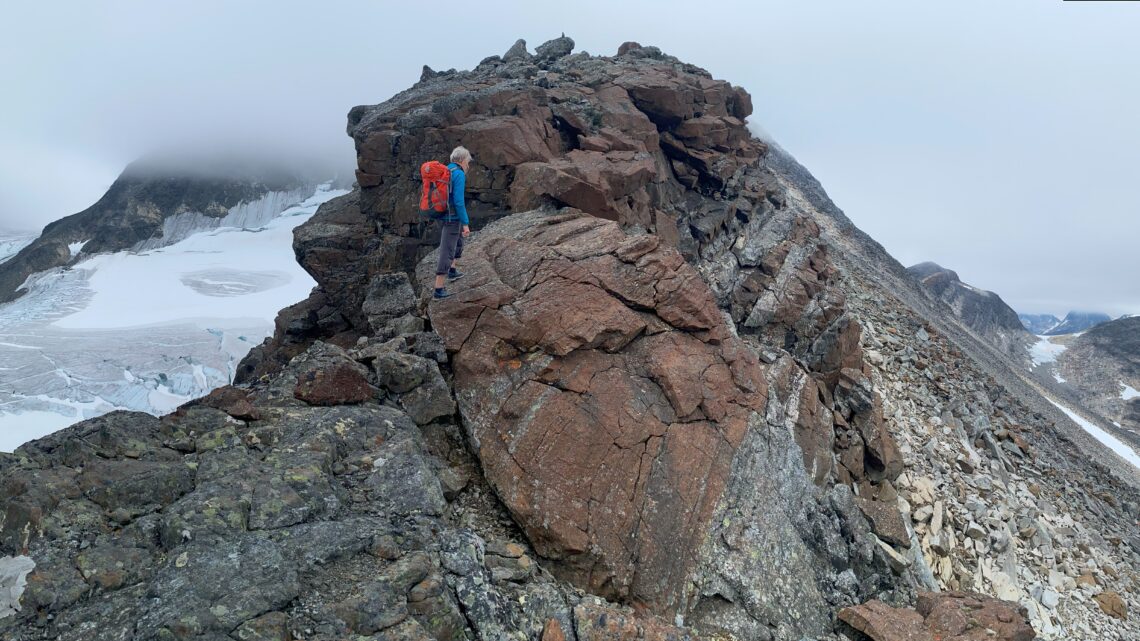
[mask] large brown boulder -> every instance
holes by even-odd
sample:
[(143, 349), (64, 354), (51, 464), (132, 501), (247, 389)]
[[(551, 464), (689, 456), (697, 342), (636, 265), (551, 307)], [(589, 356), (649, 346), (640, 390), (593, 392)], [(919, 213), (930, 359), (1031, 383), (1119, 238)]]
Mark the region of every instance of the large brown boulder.
[(465, 257), (465, 288), (430, 307), (431, 322), (454, 354), (455, 387), (465, 425), (489, 481), (539, 552), (561, 576), (600, 594), (643, 602), (665, 611), (676, 605), (750, 419), (764, 410), (767, 392), (757, 359), (730, 330), (702, 280), (675, 250), (665, 248), (655, 236), (626, 236), (615, 223), (572, 211), (559, 214), (536, 212), (515, 215), (491, 227)]
[(840, 620), (867, 636), (873, 641), (1031, 641), (1037, 637), (1028, 620), (1028, 613), (1023, 606), (976, 593), (956, 592), (920, 593), (915, 610), (894, 608), (876, 600), (858, 606), (846, 608), (839, 612)]

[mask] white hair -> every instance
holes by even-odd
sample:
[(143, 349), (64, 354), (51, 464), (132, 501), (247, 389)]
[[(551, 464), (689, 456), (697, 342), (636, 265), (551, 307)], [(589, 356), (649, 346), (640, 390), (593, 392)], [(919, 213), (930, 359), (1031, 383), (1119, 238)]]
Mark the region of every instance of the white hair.
[(457, 146), (451, 153), (449, 161), (457, 164), (472, 160), (472, 156), (468, 149), (462, 146)]

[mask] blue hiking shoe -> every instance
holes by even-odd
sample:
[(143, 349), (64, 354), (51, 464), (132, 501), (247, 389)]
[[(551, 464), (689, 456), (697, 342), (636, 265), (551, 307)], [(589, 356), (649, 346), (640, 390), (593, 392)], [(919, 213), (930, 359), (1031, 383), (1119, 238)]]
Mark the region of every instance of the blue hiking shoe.
[(450, 295), (445, 288), (434, 288), (433, 299), (443, 299), (449, 297)]
[(463, 277), (464, 273), (454, 268), (450, 268), (447, 275), (448, 280), (452, 281), (457, 280)]

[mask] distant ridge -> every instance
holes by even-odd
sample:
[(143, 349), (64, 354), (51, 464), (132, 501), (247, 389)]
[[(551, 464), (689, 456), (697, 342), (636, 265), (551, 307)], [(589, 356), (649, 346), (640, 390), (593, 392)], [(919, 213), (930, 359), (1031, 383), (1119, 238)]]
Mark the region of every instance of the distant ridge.
[(1070, 311), (1066, 316), (1064, 320), (1044, 333), (1046, 335), (1058, 335), (1071, 334), (1086, 331), (1098, 325), (1111, 321), (1111, 317), (1104, 313), (1094, 312)]
[(962, 281), (956, 272), (945, 268), (933, 262), (924, 262), (907, 268), (907, 272), (916, 279), (933, 295), (949, 305), (959, 319), (981, 337), (1008, 354), (1021, 358), (1026, 346), (1033, 340), (1023, 325), (1017, 313), (995, 293), (974, 287)]

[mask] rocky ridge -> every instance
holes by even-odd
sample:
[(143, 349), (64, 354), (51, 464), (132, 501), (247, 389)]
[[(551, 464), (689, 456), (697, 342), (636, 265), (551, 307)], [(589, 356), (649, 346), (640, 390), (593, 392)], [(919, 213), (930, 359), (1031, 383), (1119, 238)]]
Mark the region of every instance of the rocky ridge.
[(1070, 334), (1086, 331), (1102, 323), (1112, 320), (1107, 314), (1096, 312), (1090, 312), (1070, 311), (1060, 323), (1047, 331), (1046, 334), (1052, 336)]
[(1058, 325), (1063, 321), (1052, 314), (1023, 314), (1018, 314), (1024, 328), (1033, 334), (1038, 335), (1042, 335)]
[(1135, 448), (1140, 449), (1140, 393), (1136, 392), (1140, 387), (1140, 317), (1127, 317), (1098, 325), (1078, 336), (1073, 337), (1067, 342), (1068, 348), (1058, 356), (1055, 367), (1078, 398), (1081, 404), (1113, 424), (1118, 435)]
[(1017, 313), (1004, 302), (996, 293), (976, 288), (961, 281), (957, 273), (932, 262), (925, 262), (907, 268), (908, 272), (935, 296), (947, 304), (960, 321), (981, 338), (988, 341), (1015, 360), (1026, 359), (1026, 348), (1037, 340), (1024, 327)]
[[(16, 616), (0, 619), (0, 631), (22, 640), (44, 636), (177, 639), (506, 638), (559, 639), (804, 638), (923, 638), (947, 619), (967, 621), (954, 634), (987, 634), (969, 614), (986, 601), (970, 596), (920, 597), (918, 615), (905, 609), (922, 589), (975, 589), (1022, 603), (998, 605), (999, 638), (1025, 639), (1027, 617), (1045, 638), (1130, 639), (1136, 632), (1137, 505), (1127, 475), (1078, 454), (1071, 434), (997, 354), (951, 318), (878, 245), (855, 230), (791, 156), (746, 134), (749, 95), (653, 48), (627, 43), (613, 59), (572, 53), (572, 41), (559, 38), (529, 54), (524, 43), (468, 72), (424, 72), (422, 83), (379, 106), (354, 108), (348, 120), (360, 156), (360, 191), (328, 203), (294, 235), (298, 259), (321, 284), (311, 298), (279, 314), (277, 335), (246, 360), (240, 382), (163, 419), (115, 413), (28, 445), (0, 463), (5, 500), (0, 552), (34, 561)], [(413, 217), (414, 161), (463, 142), (476, 154), (469, 185), (478, 231), (451, 299), (433, 304), (421, 296), (425, 271), (406, 277), (433, 241)], [(850, 625), (864, 602), (883, 618), (884, 628)]]

